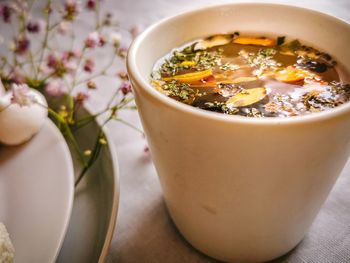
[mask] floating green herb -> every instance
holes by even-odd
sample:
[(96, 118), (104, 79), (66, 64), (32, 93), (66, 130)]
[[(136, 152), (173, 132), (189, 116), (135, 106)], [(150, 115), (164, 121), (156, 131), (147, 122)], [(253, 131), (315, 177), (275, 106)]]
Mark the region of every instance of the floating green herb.
[(331, 56), (312, 47), (304, 45), (298, 40), (287, 42), (285, 35), (274, 38), (241, 36), (237, 33), (232, 34), (220, 34), (200, 40), (170, 54), (152, 74), (152, 84), (156, 89), (181, 102), (206, 110), (232, 115), (238, 115), (257, 118), (264, 117), (285, 117), (301, 115), (333, 108), (350, 100), (350, 86), (341, 83), (335, 66), (336, 62), (332, 60)]
[[(193, 51), (192, 48), (186, 48), (181, 51), (174, 51), (172, 55), (169, 59), (166, 59), (162, 65), (159, 70), (162, 75), (168, 76), (172, 76), (176, 75), (180, 71), (187, 70), (191, 68), (195, 70), (203, 70), (211, 68), (215, 66), (219, 63), (221, 57), (222, 51), (219, 50), (214, 52), (202, 51), (204, 50)], [(185, 63), (183, 62), (194, 62), (191, 66)]]
[(191, 89), (189, 85), (184, 83), (180, 83), (175, 80), (172, 80), (172, 81), (165, 83), (167, 84), (162, 85), (163, 90), (166, 91), (167, 95), (171, 97), (175, 97), (177, 99), (181, 101), (186, 101), (194, 97), (197, 93), (192, 89)]

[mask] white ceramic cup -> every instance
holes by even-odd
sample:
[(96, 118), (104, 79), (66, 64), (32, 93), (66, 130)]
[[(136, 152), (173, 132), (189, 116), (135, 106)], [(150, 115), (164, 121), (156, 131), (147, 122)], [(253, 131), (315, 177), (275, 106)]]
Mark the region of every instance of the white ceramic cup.
[(213, 34), (238, 31), (246, 33), (253, 32), (287, 36), (300, 39), (332, 54), (350, 72), (350, 24), (324, 14), (301, 8), (283, 5), (246, 3), (215, 6), (197, 10), (176, 16), (157, 23), (146, 30), (135, 40), (129, 51), (127, 65), (141, 119), (160, 180), (167, 207), (174, 222), (185, 238), (197, 249), (217, 259), (233, 262), (257, 262), (269, 260), (282, 255), (293, 248), (300, 242), (316, 216), (340, 173), (348, 157), (350, 148), (350, 102), (331, 110), (299, 117), (281, 118), (252, 118), (226, 115), (202, 110), (178, 102), (156, 91), (149, 83), (151, 70), (155, 62), (174, 48), (201, 37)]

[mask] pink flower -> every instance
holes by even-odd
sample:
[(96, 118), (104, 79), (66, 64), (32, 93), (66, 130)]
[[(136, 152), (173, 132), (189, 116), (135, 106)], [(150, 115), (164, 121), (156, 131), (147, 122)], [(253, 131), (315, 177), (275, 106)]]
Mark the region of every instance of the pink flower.
[(15, 104), (17, 104), (21, 106), (29, 106), (32, 104), (37, 102), (36, 98), (30, 92), (30, 90), (27, 84), (12, 84), (11, 90), (12, 92), (11, 102)]
[(0, 6), (0, 15), (5, 23), (10, 23), (11, 21), (11, 16), (13, 11), (10, 6), (9, 6), (5, 4), (1, 5)]
[(127, 96), (127, 94), (132, 92), (131, 84), (128, 82), (123, 82), (120, 86), (119, 88), (125, 97), (126, 94)]
[(112, 32), (111, 34), (110, 32), (109, 39), (110, 43), (116, 48), (118, 48), (120, 46), (121, 40), (121, 34), (117, 32)]
[(95, 10), (96, 6), (96, 0), (88, 0), (86, 3), (86, 8), (90, 10)]
[(58, 63), (58, 59), (55, 54), (51, 53), (50, 53), (47, 58), (47, 66), (52, 69), (55, 69)]
[(58, 32), (63, 35), (64, 35), (69, 31), (71, 30), (71, 23), (66, 21), (63, 21), (59, 23), (58, 28)]
[(143, 157), (145, 161), (151, 161), (152, 159), (151, 153), (149, 148), (148, 145), (145, 145), (143, 151), (144, 154)]
[(90, 33), (87, 38), (85, 42), (85, 45), (90, 48), (94, 48), (94, 47), (98, 46), (100, 39), (98, 32), (95, 31), (95, 32)]
[(69, 51), (64, 51), (62, 54), (61, 59), (65, 61), (69, 61), (72, 57), (73, 59), (73, 53), (72, 53)]
[(87, 84), (87, 88), (93, 90), (97, 88), (97, 87), (96, 83), (92, 80), (90, 80), (85, 84)]
[(52, 4), (53, 3), (48, 1), (46, 4), (45, 9), (44, 7), (44, 12), (48, 12), (46, 13), (51, 14), (53, 10)]
[(132, 36), (133, 40), (134, 39), (142, 32), (142, 28), (141, 25), (136, 25), (132, 27), (129, 31)]
[(53, 80), (48, 83), (47, 83), (45, 87), (45, 91), (51, 96), (57, 97), (61, 96), (66, 93), (66, 88), (62, 81), (60, 80)]
[(112, 23), (112, 14), (110, 12), (106, 13), (106, 14), (103, 21), (103, 25), (108, 26), (110, 26)]
[(31, 33), (37, 33), (41, 31), (44, 26), (45, 22), (43, 21), (35, 21), (33, 20), (28, 22), (26, 27), (28, 32)]
[(117, 50), (117, 54), (122, 58), (126, 58), (127, 54), (127, 49), (123, 47), (122, 47)]
[(106, 43), (105, 42), (104, 38), (100, 36), (98, 32), (95, 31), (90, 33), (85, 41), (85, 43), (86, 47), (90, 48), (94, 48), (98, 46), (102, 46)]
[(10, 4), (10, 6), (9, 6), (11, 10), (12, 11), (18, 15), (22, 15), (23, 13), (28, 12), (28, 1), (20, 1), (16, 0), (18, 1), (8, 1)]
[(100, 36), (100, 41), (99, 46), (101, 46), (101, 47), (105, 45), (106, 41), (106, 39), (102, 36)]
[(51, 72), (50, 68), (47, 68), (49, 67), (45, 64), (41, 64), (39, 67), (38, 71), (43, 74), (46, 75), (50, 74)]
[(82, 56), (82, 51), (78, 49), (74, 50), (71, 51), (74, 53), (75, 57), (77, 57), (77, 58)]
[(61, 77), (67, 73), (71, 73), (76, 71), (77, 70), (77, 66), (76, 61), (72, 59), (75, 58), (75, 53), (71, 51), (67, 51), (62, 53), (61, 57), (53, 53), (49, 53), (47, 57), (47, 67), (53, 71), (52, 73), (56, 76)]
[(89, 98), (88, 94), (83, 92), (78, 92), (75, 97), (75, 100), (77, 104), (82, 105), (83, 105), (85, 101)]
[(63, 17), (66, 20), (70, 21), (74, 20), (77, 15), (80, 11), (80, 2), (79, 2), (75, 0), (66, 0), (65, 5), (64, 4), (65, 13)]
[(15, 51), (17, 54), (24, 55), (28, 50), (30, 46), (30, 42), (28, 38), (24, 35), (19, 35), (15, 40)]
[(75, 72), (77, 70), (77, 66), (76, 62), (72, 61), (67, 61), (69, 62), (65, 62), (64, 65), (65, 70), (69, 73)]
[(91, 73), (93, 71), (94, 65), (94, 61), (91, 59), (86, 59), (85, 64), (84, 62), (84, 67), (83, 67), (85, 71)]
[(16, 68), (12, 70), (11, 71), (9, 75), (9, 78), (12, 83), (20, 84), (25, 82), (25, 78), (22, 72), (17, 68)]
[(74, 49), (70, 51), (72, 55), (74, 58), (78, 58), (81, 57), (82, 53), (81, 50), (77, 49)]
[(126, 81), (129, 79), (127, 72), (124, 70), (120, 70), (122, 71), (117, 72), (118, 77), (123, 80)]
[(66, 51), (62, 53), (62, 60), (67, 61), (71, 60), (71, 59), (80, 57), (81, 56), (81, 52), (78, 50), (69, 50), (71, 51)]

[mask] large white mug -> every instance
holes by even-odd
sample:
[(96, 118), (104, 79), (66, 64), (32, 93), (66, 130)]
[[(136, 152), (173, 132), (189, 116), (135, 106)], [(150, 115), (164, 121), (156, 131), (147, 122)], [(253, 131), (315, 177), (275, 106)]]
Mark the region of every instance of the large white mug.
[(350, 148), (350, 102), (334, 109), (305, 116), (282, 118), (251, 118), (210, 112), (180, 103), (160, 93), (150, 85), (150, 73), (155, 62), (173, 49), (189, 41), (213, 34), (238, 31), (246, 33), (257, 32), (299, 38), (304, 42), (326, 51), (342, 64), (344, 70), (341, 76), (349, 81), (345, 72), (350, 72), (350, 26), (345, 22), (321, 13), (301, 8), (283, 5), (246, 3), (215, 6), (193, 11), (164, 20), (145, 30), (133, 43), (128, 54), (127, 65), (139, 112), (170, 215), (183, 236), (195, 247), (208, 255), (221, 260), (233, 262), (259, 262), (273, 259), (289, 251), (299, 243), (312, 223), (339, 175), (348, 157)]

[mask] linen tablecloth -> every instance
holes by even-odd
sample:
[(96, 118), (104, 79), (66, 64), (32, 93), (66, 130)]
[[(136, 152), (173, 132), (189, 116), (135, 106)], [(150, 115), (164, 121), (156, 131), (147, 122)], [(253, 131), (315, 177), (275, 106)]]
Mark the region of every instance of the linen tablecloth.
[[(120, 204), (116, 227), (107, 262), (131, 263), (152, 262), (218, 262), (199, 252), (189, 245), (176, 229), (167, 212), (162, 196), (156, 172), (149, 157), (143, 153), (146, 143), (140, 134), (119, 123), (110, 123), (107, 128), (112, 131), (113, 141), (117, 149), (120, 168)], [(348, 163), (323, 207), (304, 239), (292, 252), (273, 262), (280, 262), (297, 263), (301, 262), (316, 263), (343, 263), (350, 262), (350, 163)], [(155, 0), (151, 1), (141, 0), (123, 0), (113, 1), (104, 1), (105, 6), (120, 22), (121, 30), (125, 32), (135, 25), (145, 27), (167, 16), (204, 5), (235, 1), (222, 1), (198, 0), (194, 1), (180, 0)], [(350, 21), (350, 0), (321, 0), (319, 1), (278, 1), (278, 3), (286, 3), (311, 8)], [(113, 91), (108, 80), (101, 80), (102, 86), (91, 100), (90, 104), (96, 111), (104, 105)], [(136, 112), (122, 112), (121, 116), (140, 128), (141, 126), (138, 115)]]

